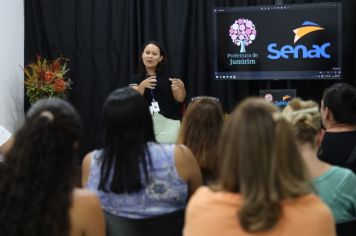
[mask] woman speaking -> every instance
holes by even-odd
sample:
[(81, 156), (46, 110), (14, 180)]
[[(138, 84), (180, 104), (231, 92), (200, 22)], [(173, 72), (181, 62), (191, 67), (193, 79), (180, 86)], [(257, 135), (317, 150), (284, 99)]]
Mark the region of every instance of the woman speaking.
[(133, 76), (131, 86), (142, 94), (145, 98), (149, 105), (151, 113), (153, 116), (155, 136), (158, 142), (165, 143), (174, 143), (176, 140), (180, 124), (181, 115), (180, 108), (180, 104), (185, 100), (186, 92), (183, 81), (178, 78), (174, 78), (170, 77), (164, 67), (166, 63), (166, 54), (162, 47), (158, 42), (150, 41), (144, 44), (138, 68), (138, 74)]

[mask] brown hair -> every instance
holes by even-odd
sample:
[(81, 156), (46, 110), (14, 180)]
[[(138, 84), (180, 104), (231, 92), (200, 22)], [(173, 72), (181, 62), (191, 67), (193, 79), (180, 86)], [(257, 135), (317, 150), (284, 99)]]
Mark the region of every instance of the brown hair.
[(191, 149), (198, 163), (203, 175), (204, 180), (210, 179), (215, 179), (217, 174), (218, 166), (217, 143), (223, 123), (223, 113), (220, 101), (204, 97), (200, 97), (190, 103), (184, 115), (178, 138), (177, 143), (184, 144)]
[(277, 223), (281, 214), (281, 200), (291, 198), (296, 198), (306, 194), (312, 192), (312, 187), (309, 176), (294, 140), (289, 124), (277, 111), (272, 104), (267, 102), (260, 98), (248, 98), (239, 105), (235, 110), (223, 130), (219, 145), (219, 152), (223, 158), (223, 162), (221, 167), (220, 180), (223, 189), (230, 192), (240, 192), (244, 199), (243, 204), (238, 213), (238, 218), (242, 228), (249, 232), (258, 232), (272, 229)]
[(283, 111), (283, 114), (286, 118), (293, 126), (293, 131), (294, 135), (299, 142), (304, 143), (308, 143), (314, 146), (317, 145), (315, 137), (322, 128), (321, 123), (321, 117), (318, 104), (312, 100), (304, 101), (298, 98), (293, 99)]

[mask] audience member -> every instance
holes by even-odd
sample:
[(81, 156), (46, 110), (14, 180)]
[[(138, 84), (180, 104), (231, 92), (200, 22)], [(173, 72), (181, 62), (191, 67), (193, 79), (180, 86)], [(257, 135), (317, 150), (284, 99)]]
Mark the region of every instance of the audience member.
[(150, 105), (150, 109), (153, 115), (154, 129), (157, 141), (163, 143), (175, 143), (179, 129), (181, 116), (180, 107), (180, 103), (184, 102), (186, 95), (185, 87), (183, 81), (178, 78), (171, 78), (171, 77), (165, 67), (167, 59), (167, 55), (162, 46), (157, 42), (153, 41), (149, 41), (144, 44), (139, 61), (138, 74), (133, 76), (130, 86), (139, 91)]
[(336, 83), (324, 91), (323, 97), (321, 103), (321, 115), (323, 124), (326, 130), (320, 147), (318, 155), (320, 159), (333, 165), (350, 168), (356, 174), (356, 89), (350, 85), (343, 83)]
[(197, 236), (222, 235), (226, 236), (263, 235), (313, 236), (317, 235), (330, 236), (335, 235), (335, 225), (330, 211), (320, 199), (312, 193), (313, 189), (307, 170), (299, 153), (288, 123), (278, 112), (272, 116), (273, 105), (260, 98), (249, 98), (241, 103), (233, 113), (223, 129), (219, 145), (219, 152), (223, 160), (219, 177), (219, 184), (212, 189), (205, 187), (200, 187), (189, 202), (186, 214), (184, 236)]
[(15, 134), (13, 146), (7, 154), (3, 163), (0, 167), (0, 235), (13, 236), (84, 236), (105, 236), (105, 227), (103, 214), (96, 196), (86, 190), (74, 189), (75, 154), (77, 150), (80, 127), (79, 117), (73, 107), (68, 103), (59, 99), (52, 98), (39, 101), (28, 111), (26, 124)]
[(321, 123), (321, 118), (317, 103), (310, 101), (305, 101), (298, 99), (293, 99), (283, 111), (283, 113), (291, 123), (293, 126), (293, 132), (297, 140), (297, 143), (310, 173), (313, 178), (313, 181), (319, 195), (332, 210), (336, 223), (341, 223), (356, 219), (356, 176), (351, 170), (331, 165), (320, 160), (317, 157), (318, 144), (320, 144), (322, 130)]
[(205, 184), (216, 179), (219, 165), (217, 148), (217, 144), (219, 139), (219, 135), (223, 125), (223, 111), (219, 99), (212, 97), (202, 96), (193, 98), (184, 115), (180, 129), (177, 142), (185, 145), (190, 148), (199, 165), (203, 177), (203, 181)]
[(199, 168), (190, 150), (183, 145), (165, 144), (158, 144), (155, 139), (152, 118), (145, 98), (132, 88), (128, 87), (116, 90), (109, 95), (104, 104), (103, 113), (104, 137), (104, 149), (96, 150), (86, 155), (83, 164), (83, 185), (98, 192), (101, 202), (102, 208), (111, 215), (137, 219), (149, 218), (185, 209), (188, 196), (194, 192), (201, 183), (201, 176)]

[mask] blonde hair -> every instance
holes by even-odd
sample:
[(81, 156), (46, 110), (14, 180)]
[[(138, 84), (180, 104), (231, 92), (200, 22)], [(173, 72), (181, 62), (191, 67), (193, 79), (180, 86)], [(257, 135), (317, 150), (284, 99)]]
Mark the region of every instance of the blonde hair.
[(282, 113), (286, 118), (293, 126), (293, 131), (294, 135), (299, 142), (304, 143), (308, 143), (314, 146), (317, 144), (315, 138), (318, 133), (322, 129), (321, 120), (321, 116), (319, 111), (319, 107), (317, 103), (311, 100), (305, 101), (299, 98), (295, 98), (285, 108)]
[(312, 192), (312, 187), (308, 173), (295, 142), (288, 122), (281, 116), (277, 116), (273, 117), (273, 113), (277, 113), (277, 108), (260, 98), (248, 98), (239, 105), (235, 110), (223, 130), (219, 144), (219, 152), (223, 158), (220, 175), (221, 186), (224, 190), (232, 192), (240, 192), (244, 199), (243, 204), (238, 214), (238, 219), (243, 229), (249, 232), (256, 232), (265, 231), (273, 228), (277, 223), (281, 214), (281, 200), (291, 198), (296, 198), (306, 194)]

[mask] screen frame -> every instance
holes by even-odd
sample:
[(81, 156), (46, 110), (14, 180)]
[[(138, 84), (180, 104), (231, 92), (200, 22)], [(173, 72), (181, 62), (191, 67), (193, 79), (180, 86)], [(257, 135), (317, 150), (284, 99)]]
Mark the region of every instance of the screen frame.
[[(342, 2), (324, 2), (322, 3), (312, 3), (294, 4), (272, 5), (243, 6), (239, 7), (214, 7), (213, 10), (213, 74), (212, 76), (214, 80), (287, 80), (343, 80), (343, 64), (342, 60), (343, 55), (342, 38), (342, 9), (343, 5)], [(328, 71), (318, 71), (299, 70), (295, 71), (285, 71), (281, 70), (269, 71), (231, 71), (233, 72), (225, 71), (218, 71), (218, 48), (217, 25), (217, 13), (224, 12), (236, 12), (259, 11), (267, 10), (268, 11), (273, 11), (287, 9), (305, 9), (325, 7), (329, 7), (331, 6), (335, 7), (338, 15), (336, 20), (338, 25), (338, 32), (337, 37), (338, 43), (337, 48), (338, 56), (337, 60), (339, 65), (338, 75), (335, 78), (333, 74), (329, 75)]]

